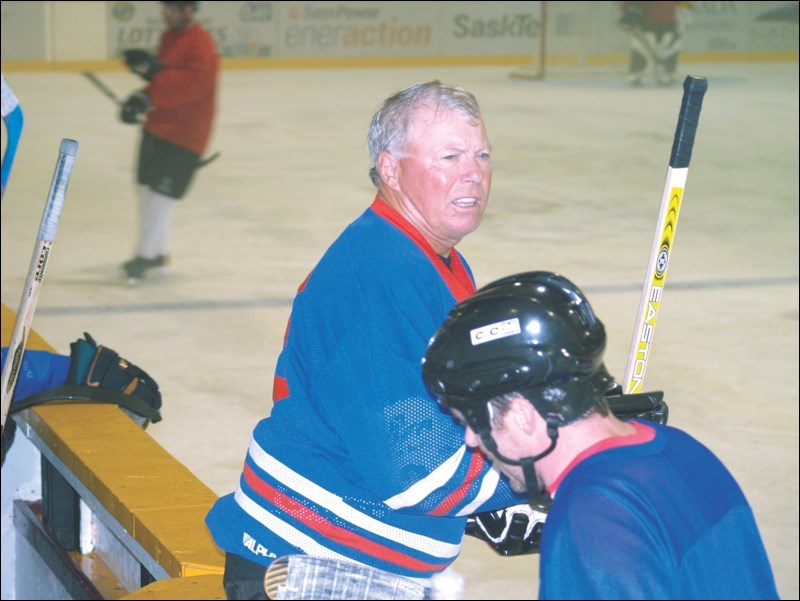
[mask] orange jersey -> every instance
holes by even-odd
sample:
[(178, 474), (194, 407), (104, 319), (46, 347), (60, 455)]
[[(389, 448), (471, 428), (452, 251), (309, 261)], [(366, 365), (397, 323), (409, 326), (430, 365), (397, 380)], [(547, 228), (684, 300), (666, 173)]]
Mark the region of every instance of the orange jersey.
[(152, 135), (202, 155), (208, 147), (216, 110), (216, 92), (218, 77), (218, 60), (216, 43), (207, 30), (199, 24), (193, 24), (179, 32), (168, 30), (162, 34), (157, 57), (164, 66), (153, 78), (145, 90), (154, 107), (148, 112), (145, 128)]

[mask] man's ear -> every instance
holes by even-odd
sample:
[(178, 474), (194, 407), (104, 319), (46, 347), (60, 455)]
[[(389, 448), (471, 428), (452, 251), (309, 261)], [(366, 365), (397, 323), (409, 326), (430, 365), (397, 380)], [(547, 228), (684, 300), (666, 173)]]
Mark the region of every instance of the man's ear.
[(536, 415), (538, 415), (532, 403), (522, 396), (517, 396), (512, 400), (508, 418), (514, 420), (515, 425), (528, 435), (532, 434), (536, 429)]
[(397, 158), (389, 152), (384, 151), (379, 154), (377, 164), (377, 168), (381, 178), (381, 181), (391, 189), (398, 189), (398, 172), (399, 166)]

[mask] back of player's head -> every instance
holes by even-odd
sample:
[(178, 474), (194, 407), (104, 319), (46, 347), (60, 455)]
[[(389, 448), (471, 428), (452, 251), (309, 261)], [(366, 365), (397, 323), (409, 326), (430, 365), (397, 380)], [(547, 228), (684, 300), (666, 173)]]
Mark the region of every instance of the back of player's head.
[(603, 324), (595, 315), (583, 293), (569, 280), (553, 272), (535, 271), (510, 276), (491, 283), (454, 307), (445, 321), (430, 341), (422, 363), (423, 378), (427, 386), (443, 405), (458, 410), (476, 432), (490, 429), (489, 400), (516, 392), (527, 398), (541, 415), (559, 425), (570, 423), (588, 412), (603, 399), (611, 379), (603, 364), (606, 336)]

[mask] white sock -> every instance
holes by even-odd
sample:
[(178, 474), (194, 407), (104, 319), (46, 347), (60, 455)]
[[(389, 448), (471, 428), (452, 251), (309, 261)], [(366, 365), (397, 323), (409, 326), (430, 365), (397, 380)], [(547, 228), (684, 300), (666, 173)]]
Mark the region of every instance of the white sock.
[(148, 259), (153, 259), (160, 255), (167, 255), (167, 243), (174, 210), (177, 202), (175, 199), (153, 191), (148, 187), (139, 185), (139, 202), (140, 220), (139, 241), (137, 246), (136, 255)]

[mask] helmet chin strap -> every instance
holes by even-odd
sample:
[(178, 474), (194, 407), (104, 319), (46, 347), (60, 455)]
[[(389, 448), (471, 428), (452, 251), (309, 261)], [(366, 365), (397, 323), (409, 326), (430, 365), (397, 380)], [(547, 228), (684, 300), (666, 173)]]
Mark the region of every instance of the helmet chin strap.
[(535, 508), (546, 512), (552, 501), (550, 495), (540, 482), (535, 472), (534, 463), (548, 455), (554, 450), (558, 437), (558, 418), (552, 415), (546, 417), (547, 433), (550, 440), (549, 446), (541, 453), (533, 457), (526, 457), (519, 460), (513, 460), (504, 456), (498, 451), (497, 446), (490, 433), (490, 428), (481, 428), (478, 433), (487, 449), (496, 457), (504, 463), (511, 465), (517, 465), (522, 467), (526, 487), (531, 499), (531, 503)]

